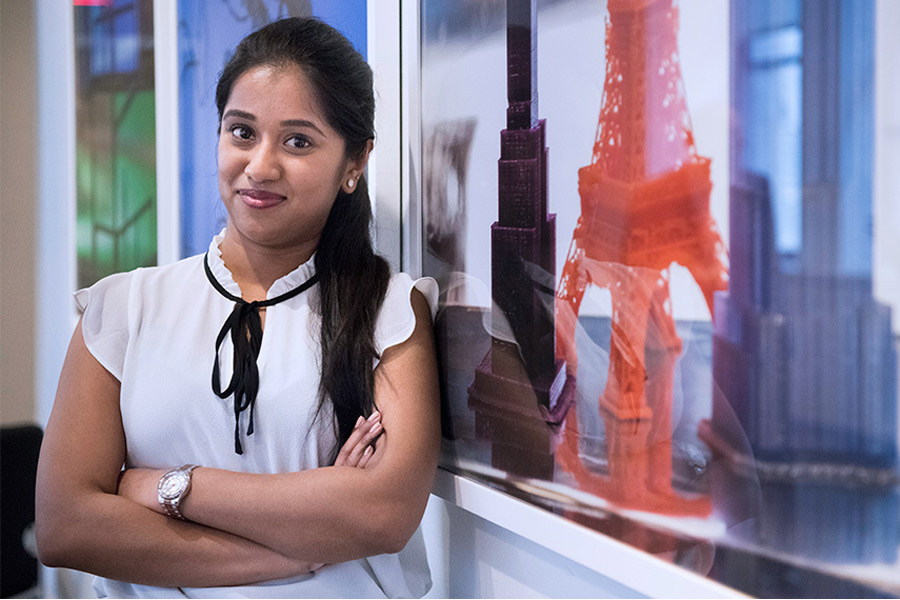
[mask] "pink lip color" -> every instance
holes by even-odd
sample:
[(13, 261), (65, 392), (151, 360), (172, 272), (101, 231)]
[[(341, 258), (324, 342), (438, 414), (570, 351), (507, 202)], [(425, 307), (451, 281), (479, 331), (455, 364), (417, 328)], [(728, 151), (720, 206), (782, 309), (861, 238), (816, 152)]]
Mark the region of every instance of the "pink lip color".
[(238, 192), (245, 204), (253, 208), (268, 208), (276, 205), (285, 200), (284, 196), (262, 190), (254, 189), (240, 189)]

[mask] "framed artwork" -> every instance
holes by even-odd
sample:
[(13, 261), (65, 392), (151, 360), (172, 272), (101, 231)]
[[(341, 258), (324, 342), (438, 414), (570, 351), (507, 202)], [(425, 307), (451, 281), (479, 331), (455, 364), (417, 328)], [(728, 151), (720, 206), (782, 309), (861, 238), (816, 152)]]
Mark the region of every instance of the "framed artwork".
[(153, 0), (109, 0), (104, 2), (74, 3), (76, 83), (76, 214), (77, 286), (83, 288), (112, 273), (156, 264), (156, 192)]
[(900, 591), (900, 473), (898, 459), (898, 297), (878, 298), (874, 257), (900, 233), (900, 224), (877, 226), (873, 208), (887, 204), (875, 172), (885, 146), (874, 142), (896, 117), (876, 107), (876, 75), (890, 56), (876, 40), (877, 1), (613, 0), (509, 0), (505, 2), (421, 0), (419, 85), (421, 118), (422, 270), (441, 283), (441, 306), (436, 322), (442, 381), (445, 468), (497, 488), (755, 596), (877, 596)]

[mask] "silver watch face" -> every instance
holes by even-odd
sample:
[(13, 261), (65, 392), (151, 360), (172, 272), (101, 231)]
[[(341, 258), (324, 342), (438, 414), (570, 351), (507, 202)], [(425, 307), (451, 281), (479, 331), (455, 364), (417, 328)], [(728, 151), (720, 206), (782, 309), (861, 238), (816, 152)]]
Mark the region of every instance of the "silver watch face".
[(190, 480), (189, 474), (181, 471), (169, 473), (162, 479), (159, 485), (159, 495), (164, 499), (171, 500), (180, 496), (187, 487)]

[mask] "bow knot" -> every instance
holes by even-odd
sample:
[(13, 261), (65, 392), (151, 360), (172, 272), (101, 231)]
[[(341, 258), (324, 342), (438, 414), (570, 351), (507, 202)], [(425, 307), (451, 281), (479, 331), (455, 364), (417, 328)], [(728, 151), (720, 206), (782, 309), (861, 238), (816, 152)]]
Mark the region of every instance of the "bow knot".
[[(248, 302), (226, 291), (216, 279), (209, 268), (208, 255), (204, 259), (205, 272), (210, 282), (219, 293), (236, 304), (226, 319), (216, 339), (214, 363), (212, 373), (212, 390), (219, 398), (226, 399), (233, 394), (233, 407), (235, 418), (235, 452), (240, 455), (243, 451), (240, 439), (240, 413), (249, 409), (249, 419), (247, 435), (252, 435), (254, 431), (253, 418), (255, 402), (259, 388), (259, 374), (257, 362), (261, 347), (263, 332), (260, 309), (273, 305), (298, 295), (318, 282), (318, 274), (314, 275), (298, 287), (272, 299)], [(219, 363), (219, 349), (226, 338), (230, 336), (233, 348), (233, 368), (231, 380), (226, 388), (222, 390)]]

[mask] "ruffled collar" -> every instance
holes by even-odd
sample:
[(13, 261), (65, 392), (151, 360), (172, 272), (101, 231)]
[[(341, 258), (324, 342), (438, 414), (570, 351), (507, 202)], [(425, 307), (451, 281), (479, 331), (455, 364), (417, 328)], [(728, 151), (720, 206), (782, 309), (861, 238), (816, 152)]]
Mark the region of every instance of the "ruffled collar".
[[(220, 245), (224, 238), (225, 231), (224, 229), (213, 238), (208, 249), (208, 262), (211, 272), (222, 287), (234, 296), (241, 297), (241, 291), (232, 274), (225, 264), (221, 254)], [(286, 293), (304, 283), (315, 274), (315, 252), (309, 259), (284, 276), (276, 280), (268, 290), (266, 298), (270, 299)]]
[[(234, 302), (233, 310), (226, 318), (215, 342), (215, 354), (212, 373), (212, 391), (223, 400), (232, 397), (235, 420), (234, 449), (237, 454), (243, 454), (240, 430), (241, 414), (245, 411), (249, 412), (249, 422), (246, 432), (248, 436), (254, 433), (254, 407), (260, 384), (257, 361), (262, 347), (263, 331), (260, 310), (298, 296), (316, 284), (319, 277), (313, 272), (314, 256), (287, 275), (275, 281), (267, 292), (266, 300), (247, 301), (242, 298), (240, 289), (222, 260), (220, 245), (224, 235), (224, 231), (213, 239), (208, 253), (204, 258), (204, 270), (211, 286), (224, 297)], [(229, 337), (233, 348), (233, 365), (231, 378), (227, 385), (223, 385), (219, 363), (220, 350), (222, 345)]]

